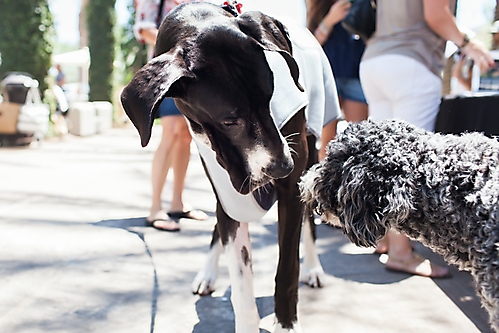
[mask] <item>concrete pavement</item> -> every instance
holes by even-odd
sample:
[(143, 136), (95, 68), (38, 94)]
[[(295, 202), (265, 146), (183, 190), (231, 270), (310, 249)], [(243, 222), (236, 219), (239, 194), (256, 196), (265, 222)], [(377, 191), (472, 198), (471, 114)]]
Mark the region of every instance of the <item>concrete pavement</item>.
[[(0, 332), (9, 333), (65, 332), (176, 333), (228, 333), (234, 331), (228, 275), (223, 255), (216, 293), (202, 298), (191, 294), (190, 283), (204, 262), (214, 223), (215, 200), (197, 155), (193, 152), (186, 182), (185, 201), (209, 214), (211, 219), (204, 222), (181, 220), (181, 233), (162, 232), (144, 226), (144, 218), (148, 210), (150, 190), (149, 178), (152, 155), (158, 142), (161, 128), (155, 127), (150, 145), (141, 149), (137, 133), (132, 127), (114, 128), (106, 133), (85, 138), (73, 136), (45, 141), (40, 147), (0, 147)], [(326, 274), (325, 287), (319, 290), (300, 286), (299, 317), (305, 333), (410, 332), (466, 333), (489, 332), (486, 312), (482, 309), (472, 288), (469, 274), (452, 269), (452, 279), (436, 280), (386, 271), (371, 249), (360, 249), (349, 243), (339, 230), (321, 224), (318, 229), (319, 234), (318, 247)], [(275, 210), (271, 210), (262, 220), (251, 224), (256, 294), (264, 333), (271, 328), (273, 309), (273, 282), (277, 258)], [(417, 251), (441, 264), (441, 259), (419, 244), (415, 244)], [(163, 196), (168, 206), (170, 181)]]

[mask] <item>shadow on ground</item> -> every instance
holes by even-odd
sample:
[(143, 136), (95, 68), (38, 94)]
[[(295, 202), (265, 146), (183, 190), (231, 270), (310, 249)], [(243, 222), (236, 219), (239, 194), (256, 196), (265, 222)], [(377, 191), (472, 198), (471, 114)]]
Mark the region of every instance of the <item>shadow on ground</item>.
[[(388, 284), (397, 283), (411, 276), (407, 274), (387, 272), (378, 260), (379, 256), (368, 253), (345, 253), (344, 248), (351, 245), (340, 230), (324, 225), (318, 225), (318, 231), (319, 239), (328, 239), (328, 245), (323, 247), (320, 256), (326, 274), (342, 279), (360, 283), (379, 284)], [(454, 266), (450, 266), (452, 277), (448, 279), (434, 279), (434, 281), (475, 325), (484, 333), (492, 333), (488, 323), (488, 316), (485, 311), (480, 311), (481, 304), (474, 290), (470, 273), (459, 271)], [(234, 317), (233, 310), (230, 300), (230, 288), (228, 288), (223, 296), (217, 297), (208, 296), (199, 298), (195, 305), (199, 321), (193, 328), (193, 333), (200, 333), (207, 332), (207, 327), (213, 332), (225, 333), (234, 331)], [(136, 218), (104, 220), (93, 224), (100, 227), (120, 228), (136, 234), (141, 238), (147, 248), (144, 236), (137, 228), (145, 227), (145, 216)], [(255, 249), (265, 247), (276, 242), (277, 226), (276, 222), (264, 225), (268, 232), (252, 236), (252, 243)], [(273, 313), (274, 309), (273, 296), (269, 296), (257, 298), (257, 304), (261, 319)], [(415, 250), (422, 255), (439, 264), (445, 264), (441, 257), (419, 243), (414, 243)], [(151, 319), (153, 328), (156, 314), (157, 298), (159, 292), (157, 278), (155, 274), (154, 296), (151, 306)], [(209, 244), (203, 244), (198, 247), (191, 247), (188, 251), (199, 251), (201, 257)], [(204, 232), (189, 230), (181, 232), (183, 237), (198, 235)], [(260, 333), (268, 333), (265, 329)], [(148, 250), (149, 256), (153, 255)]]

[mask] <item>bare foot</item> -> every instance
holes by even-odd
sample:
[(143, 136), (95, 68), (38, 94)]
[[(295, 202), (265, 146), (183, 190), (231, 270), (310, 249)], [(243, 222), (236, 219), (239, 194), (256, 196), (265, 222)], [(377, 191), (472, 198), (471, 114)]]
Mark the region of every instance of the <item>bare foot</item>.
[(386, 236), (380, 240), (377, 245), (374, 252), (376, 254), (384, 254), (388, 253), (388, 240)]
[(170, 218), (164, 211), (160, 211), (154, 214), (153, 214), (146, 218), (146, 224), (153, 227), (158, 230), (172, 232), (176, 232), (180, 231), (180, 229), (178, 223)]
[(405, 260), (401, 260), (389, 257), (385, 264), (386, 269), (393, 271), (402, 272), (427, 277), (436, 278), (440, 278), (449, 277), (449, 272), (448, 268), (440, 266), (430, 262), (429, 260), (421, 257), (417, 254), (413, 252), (411, 257)]

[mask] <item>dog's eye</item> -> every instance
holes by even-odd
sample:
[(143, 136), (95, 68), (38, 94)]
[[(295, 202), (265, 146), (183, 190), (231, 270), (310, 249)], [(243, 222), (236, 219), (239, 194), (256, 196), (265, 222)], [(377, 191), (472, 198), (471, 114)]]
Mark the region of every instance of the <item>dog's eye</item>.
[(228, 127), (234, 126), (236, 125), (240, 125), (240, 121), (236, 118), (232, 119), (227, 119), (223, 121), (223, 125), (227, 126)]

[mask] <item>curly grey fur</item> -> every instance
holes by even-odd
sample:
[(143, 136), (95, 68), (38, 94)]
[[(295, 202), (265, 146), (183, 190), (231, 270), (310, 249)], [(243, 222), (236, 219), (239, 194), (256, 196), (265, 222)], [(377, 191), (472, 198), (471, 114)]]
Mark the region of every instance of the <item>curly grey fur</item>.
[(490, 315), (490, 322), (495, 332), (499, 331), (499, 141), (477, 133), (470, 133), (459, 136), (430, 133), (403, 122), (391, 120), (380, 122), (367, 121), (357, 124), (352, 124), (334, 140), (328, 143), (326, 159), (313, 167), (302, 179), (300, 185), (303, 201), (329, 221), (333, 215), (337, 216), (346, 235), (354, 243), (360, 246), (373, 246), (393, 227), (412, 239), (419, 241), (443, 256), (446, 261), (471, 272), (474, 279), (477, 292)]

